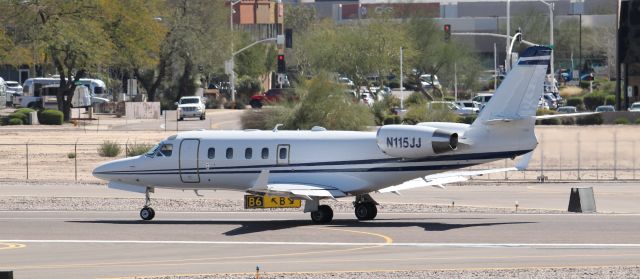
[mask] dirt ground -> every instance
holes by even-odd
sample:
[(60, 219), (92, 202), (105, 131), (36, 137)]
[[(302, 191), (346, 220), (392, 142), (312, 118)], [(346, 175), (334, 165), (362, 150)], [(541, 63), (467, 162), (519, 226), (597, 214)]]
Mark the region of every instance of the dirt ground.
[[(122, 150), (127, 145), (138, 143), (154, 144), (175, 133), (160, 131), (113, 131), (97, 129), (93, 130), (69, 125), (62, 128), (51, 129), (47, 127), (26, 130), (13, 127), (0, 127), (0, 151), (3, 155), (0, 161), (0, 181), (28, 180), (57, 181), (63, 182), (76, 180), (80, 182), (100, 182), (90, 174), (97, 164), (115, 159), (98, 156), (97, 148), (106, 140), (114, 141), (122, 145)], [(535, 180), (539, 177), (544, 176), (551, 180), (559, 181), (570, 180), (631, 180), (636, 178), (637, 157), (640, 146), (640, 126), (537, 126), (536, 131), (540, 144), (537, 148), (526, 172), (513, 172), (506, 174), (495, 174), (476, 179), (505, 180)], [(510, 160), (502, 160), (490, 164), (474, 167), (474, 169), (482, 168), (511, 166), (515, 163)], [(75, 153), (77, 158), (69, 158), (69, 153)], [(125, 156), (123, 151), (118, 158)]]

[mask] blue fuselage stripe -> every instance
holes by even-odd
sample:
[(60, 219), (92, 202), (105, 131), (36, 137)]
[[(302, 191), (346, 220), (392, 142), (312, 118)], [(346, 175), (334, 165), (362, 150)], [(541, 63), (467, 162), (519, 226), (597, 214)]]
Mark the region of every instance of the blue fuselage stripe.
[[(450, 155), (433, 157), (413, 160), (403, 160), (395, 158), (387, 159), (358, 160), (350, 161), (319, 162), (282, 165), (251, 165), (205, 168), (197, 168), (179, 169), (175, 168), (167, 169), (145, 170), (133, 170), (111, 171), (101, 172), (96, 174), (113, 174), (136, 175), (163, 174), (245, 174), (259, 173), (263, 169), (270, 169), (270, 173), (315, 173), (338, 172), (399, 172), (414, 171), (447, 170), (467, 167), (478, 164), (467, 162), (471, 160), (485, 160), (511, 158), (530, 152), (532, 150), (519, 150), (517, 151)], [(414, 163), (439, 162), (440, 161), (466, 161), (464, 162), (450, 162), (438, 165), (388, 166), (379, 166), (348, 168), (336, 168), (326, 169), (322, 168), (304, 169), (292, 169), (294, 168), (315, 166), (316, 167), (325, 167), (345, 165), (369, 165), (373, 164)]]

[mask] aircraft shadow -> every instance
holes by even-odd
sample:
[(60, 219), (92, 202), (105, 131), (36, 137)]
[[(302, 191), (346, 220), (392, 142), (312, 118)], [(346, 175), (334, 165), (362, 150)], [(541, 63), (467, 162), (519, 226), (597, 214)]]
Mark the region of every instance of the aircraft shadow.
[[(240, 227), (238, 227), (223, 233), (223, 235), (230, 236), (234, 236), (271, 231), (291, 229), (295, 228), (321, 226), (314, 224), (309, 220), (269, 220), (259, 221), (253, 220), (247, 221), (237, 220), (156, 220), (152, 221), (130, 220), (74, 220), (66, 222), (79, 223), (106, 224), (135, 225), (143, 225), (147, 226), (162, 225), (235, 225)], [(339, 228), (387, 228), (420, 227), (427, 231), (436, 232), (475, 227), (528, 224), (537, 222), (493, 222), (462, 224), (438, 222), (419, 222), (376, 220), (372, 221), (344, 220), (338, 219), (325, 226)]]

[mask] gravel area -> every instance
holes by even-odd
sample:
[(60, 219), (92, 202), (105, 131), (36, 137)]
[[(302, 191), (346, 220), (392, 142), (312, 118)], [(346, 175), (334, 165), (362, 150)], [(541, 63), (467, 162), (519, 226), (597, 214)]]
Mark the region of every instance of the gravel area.
[[(486, 278), (595, 278), (638, 278), (640, 275), (640, 266), (614, 266), (610, 267), (566, 268), (532, 268), (496, 269), (442, 270), (407, 271), (377, 272), (344, 272), (322, 273), (261, 273), (259, 277), (263, 279), (316, 278), (322, 279), (327, 278), (459, 278), (463, 279)], [(149, 277), (138, 277), (136, 278), (155, 279), (184, 279), (188, 278), (203, 279), (234, 278), (255, 278), (255, 273), (246, 273), (242, 274), (225, 274), (203, 275), (175, 276)]]
[[(0, 197), (0, 210), (13, 211), (40, 210), (87, 211), (118, 211), (139, 210), (143, 204), (143, 198), (109, 198), (87, 197), (46, 197), (24, 196)], [(152, 199), (152, 208), (161, 211), (184, 212), (217, 212), (250, 211), (274, 211), (299, 212), (301, 209), (244, 209), (243, 201), (237, 200), (191, 199)], [(409, 212), (416, 213), (524, 213), (566, 213), (566, 211), (536, 209), (520, 209), (516, 212), (514, 208), (499, 208), (433, 205), (416, 203), (381, 203), (378, 207), (378, 211), (384, 213), (404, 213)], [(320, 203), (330, 205), (335, 212), (353, 212), (353, 206), (351, 201), (339, 201), (327, 200)]]

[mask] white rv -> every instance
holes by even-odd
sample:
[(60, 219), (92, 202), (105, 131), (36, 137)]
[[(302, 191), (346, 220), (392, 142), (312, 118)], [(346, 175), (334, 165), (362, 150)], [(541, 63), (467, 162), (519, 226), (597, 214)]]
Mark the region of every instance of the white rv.
[[(31, 78), (26, 80), (23, 85), (23, 92), (22, 96), (17, 96), (14, 101), (14, 106), (27, 107), (31, 108), (40, 107), (47, 107), (45, 103), (52, 103), (51, 95), (55, 99), (55, 94), (52, 88), (59, 88), (60, 78), (55, 77), (44, 78), (40, 77), (38, 78)], [(95, 103), (108, 102), (108, 99), (96, 97), (95, 94), (104, 94), (105, 90), (105, 84), (102, 80), (96, 79), (80, 79), (79, 82), (82, 86), (77, 87), (87, 87), (90, 95), (90, 99)], [(43, 100), (42, 96), (47, 96), (47, 100)]]

